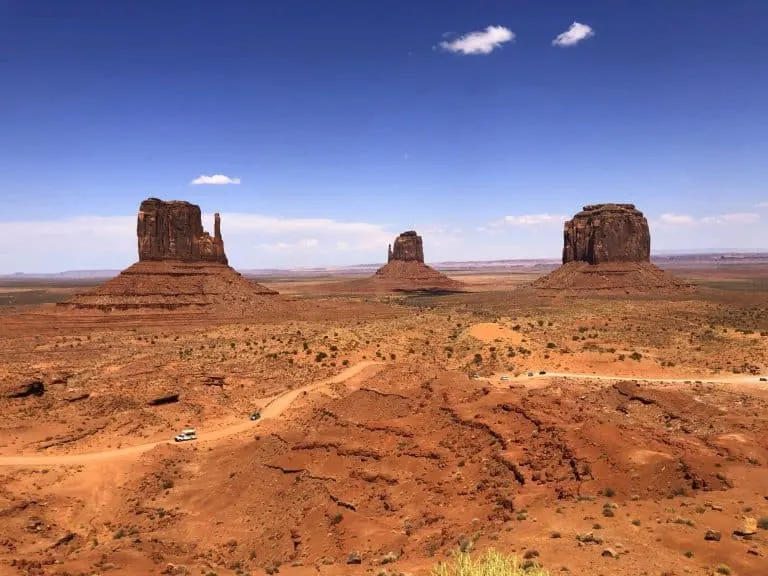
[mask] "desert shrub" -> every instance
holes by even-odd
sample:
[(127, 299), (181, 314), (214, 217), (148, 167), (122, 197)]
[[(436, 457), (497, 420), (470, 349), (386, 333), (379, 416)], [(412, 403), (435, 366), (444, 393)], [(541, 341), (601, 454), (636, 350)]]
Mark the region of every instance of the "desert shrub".
[(327, 354), (326, 353), (321, 351), (322, 352), (318, 352), (315, 358), (316, 363), (317, 362), (321, 362), (323, 359), (327, 358)]
[(642, 357), (642, 355), (641, 354), (637, 352), (633, 352), (630, 356), (631, 359), (637, 361), (639, 361)]
[(452, 561), (445, 563), (439, 563), (432, 571), (432, 576), (549, 576), (549, 572), (537, 566), (529, 561), (525, 562), (512, 555), (507, 555), (491, 550), (484, 555), (473, 559), (470, 554), (460, 553), (455, 555)]
[(552, 349), (556, 348), (556, 344), (552, 342), (548, 342), (546, 346), (547, 348)]
[(759, 518), (758, 523), (758, 527), (763, 530), (768, 530), (768, 516), (763, 516)]

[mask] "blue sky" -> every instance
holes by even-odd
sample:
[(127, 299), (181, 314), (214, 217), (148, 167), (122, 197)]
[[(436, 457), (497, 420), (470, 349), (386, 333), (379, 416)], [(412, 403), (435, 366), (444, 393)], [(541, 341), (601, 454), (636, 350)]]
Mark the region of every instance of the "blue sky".
[[(268, 1), (0, 0), (0, 233), (7, 239), (0, 248), (0, 273), (124, 267), (136, 259), (135, 213), (142, 198), (188, 199), (208, 213), (221, 211), (224, 239), (232, 264), (244, 268), (377, 262), (386, 258), (386, 243), (402, 230), (416, 228), (424, 237), (427, 260), (557, 257), (561, 249), (563, 219), (589, 202), (634, 202), (651, 221), (653, 249), (768, 249), (763, 223), (768, 219), (768, 79), (767, 3), (756, 0), (673, 2), (667, 0), (555, 1), (274, 0)], [(222, 175), (238, 184), (192, 184), (196, 177)]]

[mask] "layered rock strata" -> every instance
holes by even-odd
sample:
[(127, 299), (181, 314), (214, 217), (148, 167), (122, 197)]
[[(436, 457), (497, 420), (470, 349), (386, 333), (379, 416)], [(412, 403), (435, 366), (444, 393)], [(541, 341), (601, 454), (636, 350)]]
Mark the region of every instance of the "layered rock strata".
[(140, 204), (137, 220), (137, 229), (139, 261), (123, 271), (116, 277), (95, 288), (59, 305), (62, 310), (92, 310), (112, 312), (186, 311), (197, 312), (219, 312), (227, 314), (245, 314), (277, 305), (277, 300), (263, 297), (278, 293), (246, 279), (228, 265), (221, 233), (221, 219), (216, 213), (213, 238), (203, 228), (199, 206), (183, 201), (164, 201), (151, 197)]
[(648, 223), (644, 215), (631, 204), (598, 204), (584, 206), (583, 210), (565, 223), (564, 235), (563, 264), (570, 262), (585, 262), (589, 264), (600, 264), (610, 262), (650, 262), (650, 233)]
[(648, 223), (641, 211), (637, 210), (633, 204), (610, 204), (587, 205), (564, 225), (562, 267), (532, 283), (533, 288), (548, 293), (568, 292), (606, 294), (661, 294), (693, 290), (692, 286), (659, 268), (650, 262), (650, 251), (651, 241)]

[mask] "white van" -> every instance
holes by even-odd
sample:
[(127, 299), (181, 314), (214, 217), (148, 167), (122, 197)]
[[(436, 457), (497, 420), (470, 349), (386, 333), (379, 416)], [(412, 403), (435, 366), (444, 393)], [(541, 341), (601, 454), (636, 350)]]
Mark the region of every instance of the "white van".
[(193, 440), (197, 440), (196, 433), (196, 429), (185, 429), (173, 439), (177, 442), (180, 442)]

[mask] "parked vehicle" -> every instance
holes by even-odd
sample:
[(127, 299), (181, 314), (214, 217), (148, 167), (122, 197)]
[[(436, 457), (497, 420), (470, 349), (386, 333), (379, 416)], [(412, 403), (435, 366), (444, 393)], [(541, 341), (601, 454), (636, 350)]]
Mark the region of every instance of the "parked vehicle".
[(500, 378), (501, 381), (507, 381), (509, 380), (509, 376), (507, 375), (502, 375)]
[(250, 420), (253, 421), (260, 419), (261, 415), (259, 411), (254, 411), (250, 416)]
[(527, 376), (529, 377), (533, 377), (534, 376), (533, 372), (528, 372)]
[(764, 377), (760, 377), (759, 380), (759, 381), (764, 382), (768, 381), (768, 378)]
[(546, 371), (544, 370), (540, 370), (539, 373), (541, 375), (545, 375), (546, 373)]
[(196, 429), (183, 429), (181, 433), (175, 436), (174, 440), (177, 442), (181, 442), (195, 440), (197, 439), (196, 433)]

